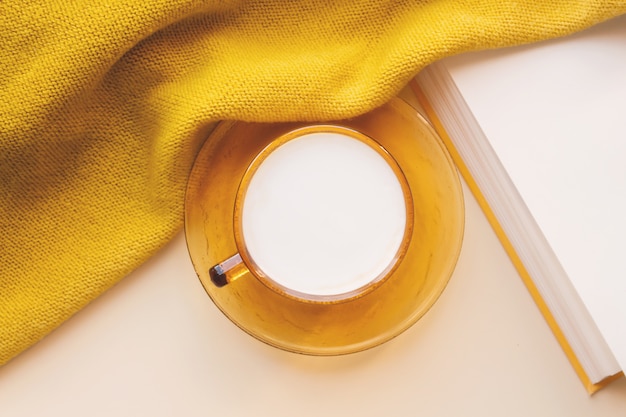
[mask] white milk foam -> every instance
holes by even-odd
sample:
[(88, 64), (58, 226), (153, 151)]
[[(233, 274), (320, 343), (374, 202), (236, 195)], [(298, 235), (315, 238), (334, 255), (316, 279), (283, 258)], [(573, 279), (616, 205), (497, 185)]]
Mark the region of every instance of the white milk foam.
[(406, 224), (406, 204), (399, 180), (386, 160), (375, 150), (364, 142), (340, 133), (321, 132), (305, 134), (280, 146), (268, 155), (253, 175), (244, 198), (242, 213), (242, 231), (249, 255), (264, 274), (282, 286), (298, 292), (315, 296), (334, 296), (353, 291), (373, 281), (386, 270), (395, 258), (402, 243)]

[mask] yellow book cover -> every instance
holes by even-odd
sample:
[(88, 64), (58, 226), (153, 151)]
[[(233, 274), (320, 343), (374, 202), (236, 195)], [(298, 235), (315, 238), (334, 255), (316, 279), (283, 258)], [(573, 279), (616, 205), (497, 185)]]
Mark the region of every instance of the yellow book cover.
[[(618, 158), (622, 146), (619, 139), (626, 132), (618, 111), (626, 105), (626, 80), (622, 75), (626, 68), (626, 19), (619, 18), (591, 30), (567, 38), (509, 50), (482, 53), (448, 59), (427, 68), (410, 84), (418, 102), (440, 135), (539, 308), (587, 390), (593, 393), (621, 375), (626, 357), (626, 342), (621, 330), (626, 319), (626, 308), (619, 298), (625, 287), (619, 278), (625, 271), (617, 256), (610, 257), (612, 248), (618, 249), (620, 231), (626, 232), (626, 224), (618, 209), (626, 203), (623, 195), (626, 173)], [(606, 223), (614, 229), (607, 231)]]

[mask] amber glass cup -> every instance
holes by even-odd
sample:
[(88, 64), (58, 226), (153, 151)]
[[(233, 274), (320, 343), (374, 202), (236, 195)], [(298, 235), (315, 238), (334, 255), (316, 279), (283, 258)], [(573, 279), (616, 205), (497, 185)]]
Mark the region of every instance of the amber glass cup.
[[(382, 343), (399, 334), (424, 315), (443, 291), (454, 269), (461, 247), (464, 223), (463, 196), (457, 172), (442, 142), (429, 124), (416, 110), (400, 99), (395, 100), (365, 115), (351, 119), (321, 124), (290, 123), (272, 124), (223, 122), (217, 126), (198, 154), (189, 179), (185, 201), (185, 233), (190, 256), (202, 284), (217, 307), (240, 328), (262, 341), (279, 348), (305, 354), (332, 355), (356, 352)], [(344, 143), (387, 167), (383, 174), (393, 177), (394, 189), (372, 187), (372, 198), (396, 199), (394, 219), (378, 218), (376, 214), (362, 214), (370, 205), (367, 201), (351, 207), (356, 218), (360, 216), (370, 222), (387, 222), (397, 231), (382, 239), (373, 239), (363, 242), (347, 240), (333, 261), (314, 251), (304, 250), (312, 259), (296, 257), (299, 246), (276, 249), (293, 253), (281, 259), (291, 262), (290, 268), (277, 267), (263, 259), (263, 239), (255, 244), (254, 228), (246, 218), (254, 218), (254, 209), (264, 201), (264, 194), (254, 198), (254, 185), (272, 159), (277, 159), (290, 148), (321, 140), (329, 140)], [(365, 250), (385, 252), (382, 263), (373, 263), (344, 284), (332, 287), (333, 280), (342, 281), (342, 275), (334, 276), (345, 257), (362, 249), (360, 243), (372, 243)], [(337, 194), (329, 193), (329, 206), (354, 190), (347, 189), (344, 194), (340, 188)], [(357, 258), (355, 268), (368, 263), (372, 256)], [(327, 233), (329, 239), (341, 239), (338, 233)], [(299, 233), (299, 229), (288, 228), (284, 233)], [(280, 265), (280, 252), (273, 260)]]

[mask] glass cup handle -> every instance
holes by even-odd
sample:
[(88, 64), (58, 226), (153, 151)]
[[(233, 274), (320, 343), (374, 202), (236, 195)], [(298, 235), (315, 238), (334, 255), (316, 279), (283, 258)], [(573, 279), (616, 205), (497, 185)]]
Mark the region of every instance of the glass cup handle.
[(236, 254), (209, 269), (210, 278), (214, 285), (218, 287), (222, 287), (232, 282), (249, 272), (239, 253)]

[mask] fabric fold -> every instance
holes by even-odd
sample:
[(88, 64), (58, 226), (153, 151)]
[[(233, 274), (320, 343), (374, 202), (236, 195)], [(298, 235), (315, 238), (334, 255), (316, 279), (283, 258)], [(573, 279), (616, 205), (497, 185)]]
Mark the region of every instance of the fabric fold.
[(217, 121), (227, 119), (268, 122), (294, 120), (321, 121), (355, 116), (388, 101), (424, 66), (443, 57), (467, 51), (516, 45), (565, 35), (626, 12), (626, 1), (350, 1), (198, 1), (168, 0), (91, 2), (86, 0), (33, 2), (6, 0), (0, 3), (0, 365), (32, 345), (155, 253), (182, 227), (184, 188), (194, 156)]

